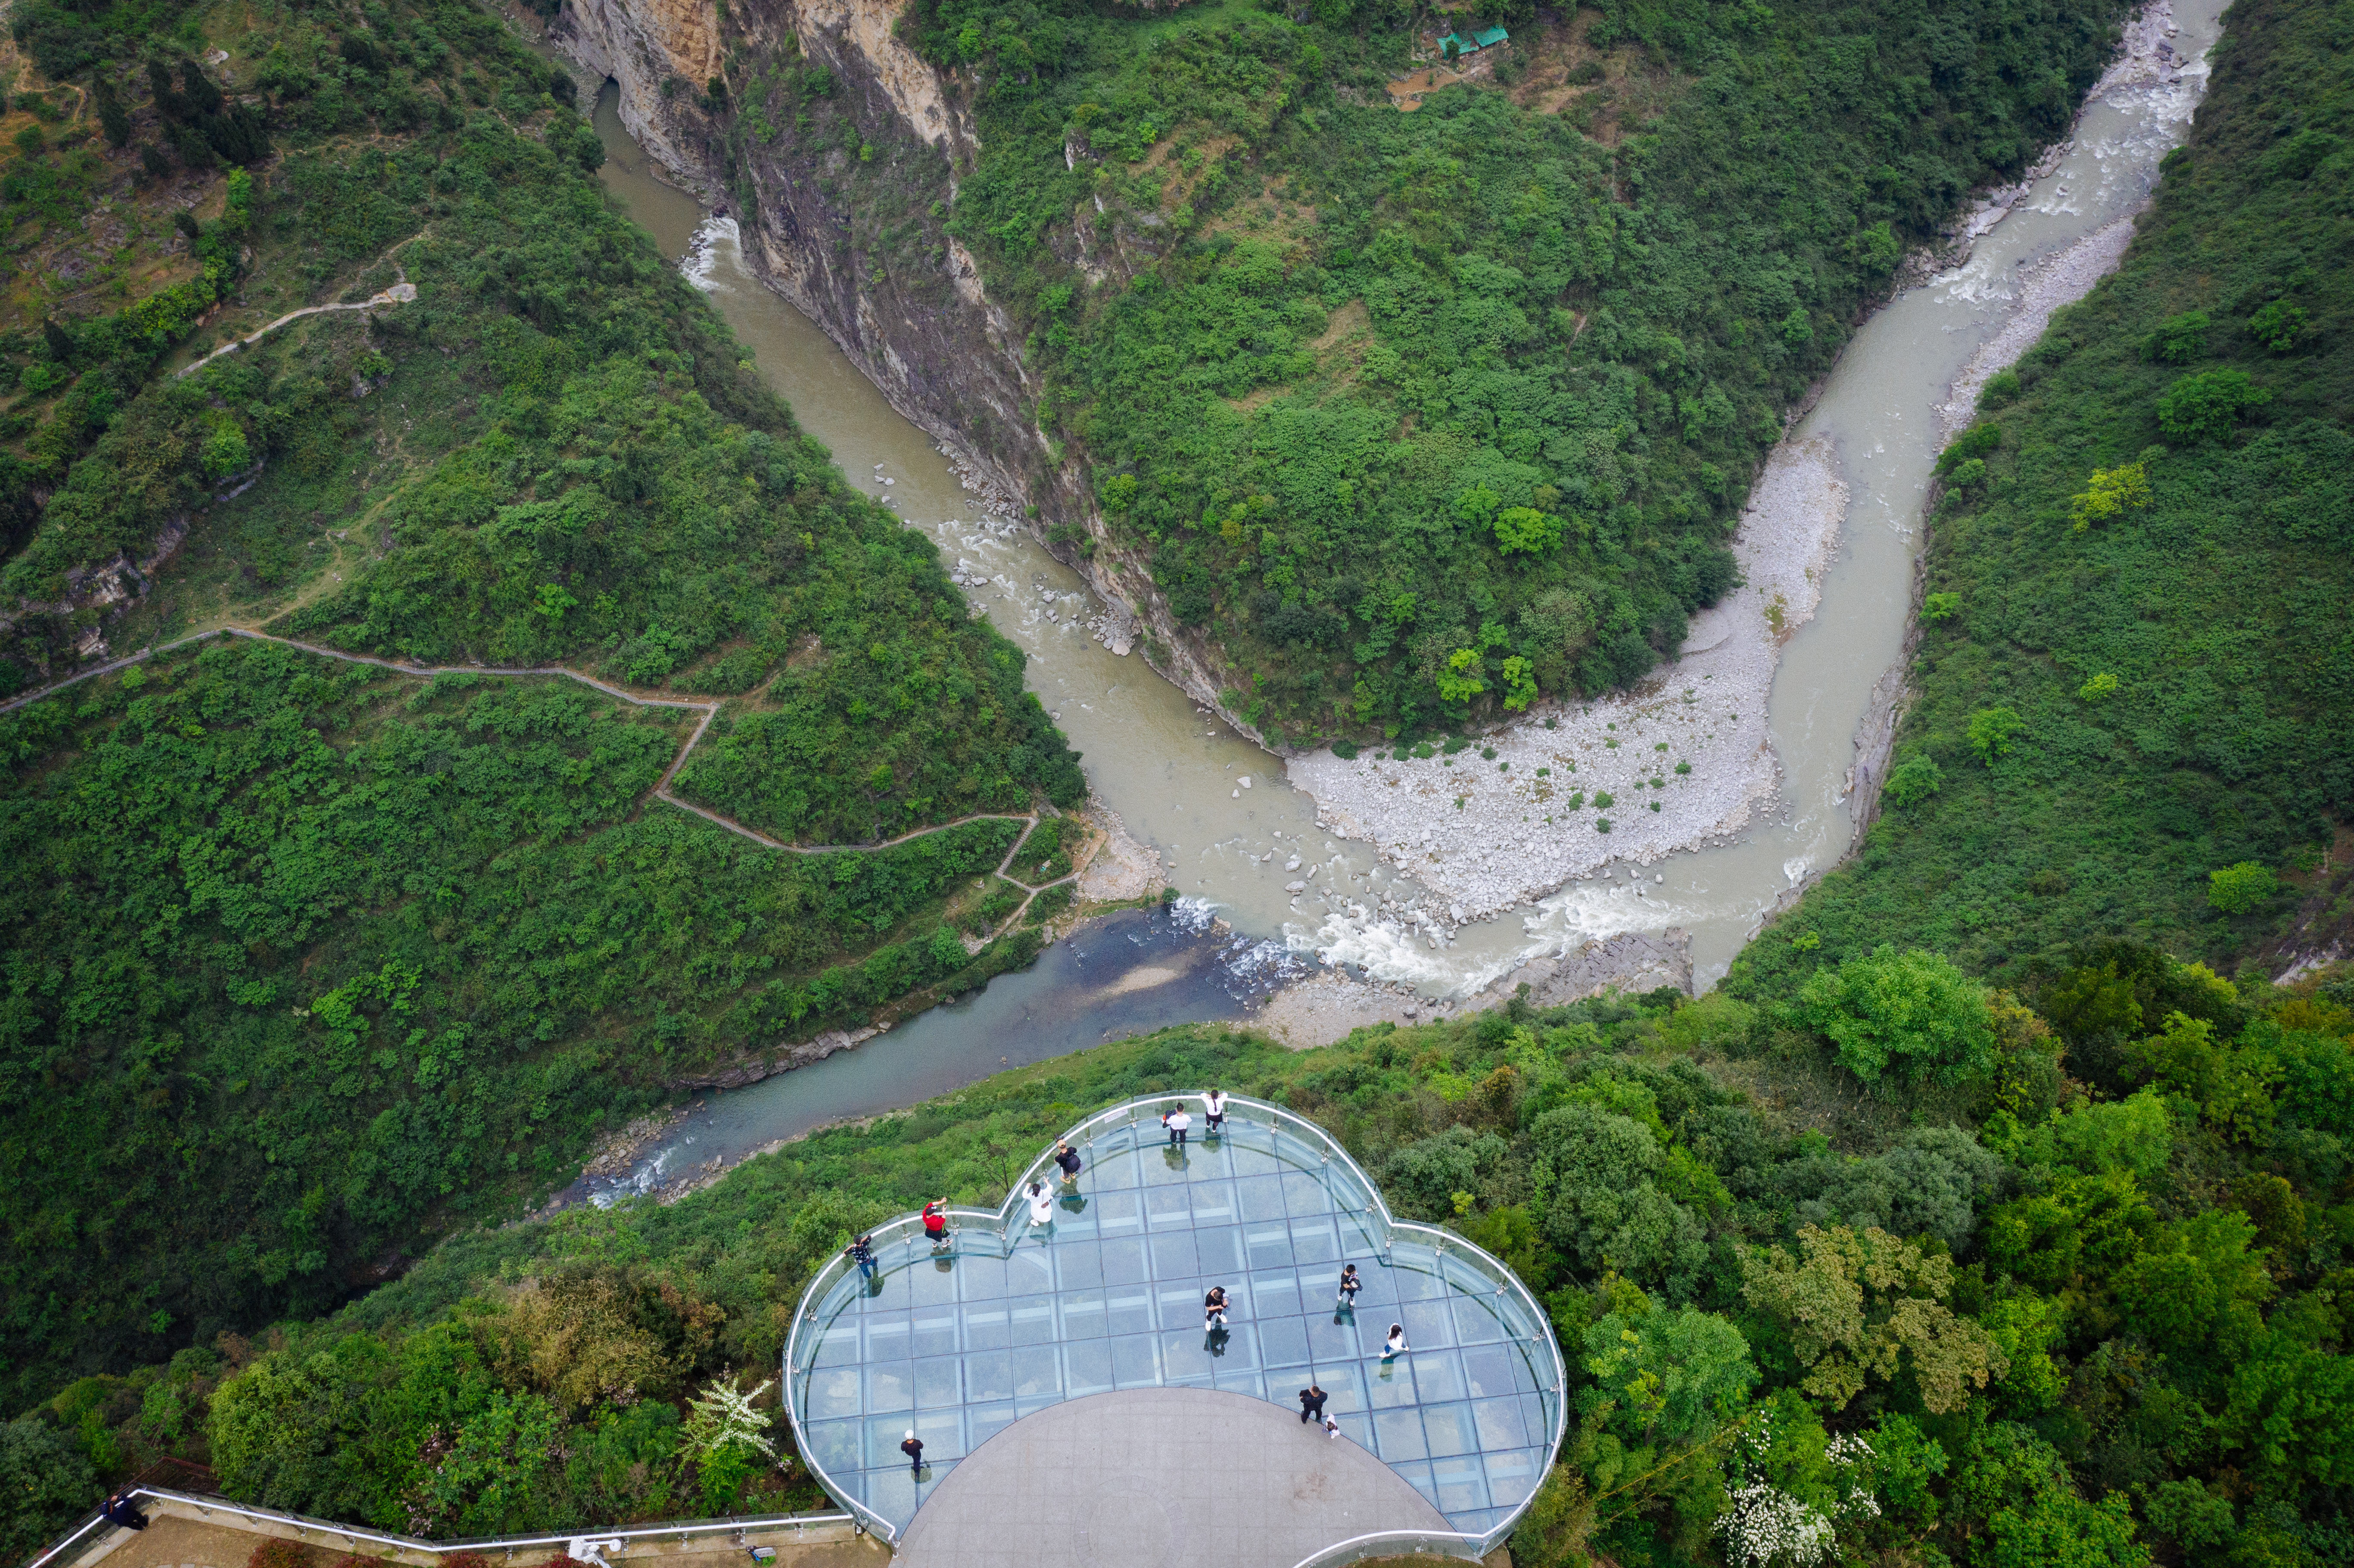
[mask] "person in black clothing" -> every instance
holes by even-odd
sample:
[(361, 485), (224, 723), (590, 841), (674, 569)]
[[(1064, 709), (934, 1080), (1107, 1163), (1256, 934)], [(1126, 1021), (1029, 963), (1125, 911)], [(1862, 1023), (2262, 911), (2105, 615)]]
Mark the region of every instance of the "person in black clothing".
[(910, 1428), (899, 1447), (902, 1452), (911, 1458), (911, 1474), (919, 1479), (922, 1467), (921, 1456), (925, 1445)]
[(101, 1516), (111, 1523), (133, 1530), (144, 1530), (149, 1520), (137, 1507), (132, 1495), (128, 1490), (108, 1497), (101, 1508)]
[(1066, 1143), (1059, 1143), (1054, 1156), (1054, 1161), (1062, 1172), (1062, 1181), (1066, 1186), (1075, 1182), (1082, 1168), (1081, 1157)]
[(1226, 1327), (1228, 1303), (1227, 1293), (1223, 1286), (1212, 1287), (1204, 1296), (1205, 1330)]
[(1299, 1392), (1298, 1397), (1301, 1409), (1301, 1422), (1306, 1425), (1312, 1421), (1321, 1423), (1328, 1394), (1311, 1381), (1310, 1384)]
[(871, 1245), (871, 1235), (862, 1234), (845, 1250), (845, 1255), (856, 1264), (864, 1278), (870, 1280), (875, 1277), (876, 1268)]
[(1345, 1266), (1338, 1285), (1336, 1306), (1345, 1310), (1352, 1310), (1355, 1298), (1363, 1287), (1354, 1264)]

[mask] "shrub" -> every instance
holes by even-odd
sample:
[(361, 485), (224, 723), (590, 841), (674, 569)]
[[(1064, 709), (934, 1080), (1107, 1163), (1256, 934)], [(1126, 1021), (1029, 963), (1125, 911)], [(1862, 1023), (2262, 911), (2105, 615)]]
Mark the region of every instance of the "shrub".
[(2245, 412), (2271, 401), (2271, 391), (2256, 385), (2245, 372), (2235, 369), (2221, 369), (2182, 376), (2158, 398), (2158, 410), (2160, 427), (2168, 437), (2188, 441), (2203, 441), (2227, 435)]
[(1899, 951), (1884, 945), (1870, 955), (1814, 974), (1799, 993), (1798, 1012), (1804, 1023), (1832, 1041), (1842, 1065), (1866, 1083), (1875, 1083), (1892, 1070), (1912, 1081), (1932, 1075), (1949, 1083), (1984, 1075), (1994, 1063), (1994, 1044), (1982, 988), (1945, 958), (1920, 950)]
[(1961, 603), (1961, 594), (1950, 591), (1928, 594), (1925, 599), (1921, 617), (1924, 622), (1929, 624), (1940, 624), (1958, 615)]
[(2228, 916), (2241, 916), (2251, 912), (2274, 895), (2279, 885), (2272, 869), (2257, 862), (2243, 862), (2211, 872), (2208, 900), (2211, 907)]
[(1359, 748), (1353, 741), (1343, 738), (1334, 742), (1331, 747), (1334, 756), (1343, 760), (1353, 760), (1359, 754)]
[(2087, 679), (2079, 688), (2078, 696), (2088, 703), (2097, 703), (2115, 694), (2121, 687), (2118, 679), (2114, 673), (2099, 673)]
[(1914, 758), (1902, 764), (1890, 774), (1883, 791), (1890, 803), (1901, 808), (1914, 805), (1935, 794), (1942, 786), (1942, 773), (1935, 761), (1925, 756)]
[(2002, 438), (2001, 427), (1988, 421), (1978, 421), (1956, 437), (1939, 455), (1935, 471), (1941, 476), (1946, 475), (1970, 461), (1981, 459), (2000, 445)]
[(1986, 409), (1999, 408), (2015, 400), (2021, 393), (2023, 383), (2016, 371), (2005, 370), (1990, 377), (1982, 389), (1978, 399), (1978, 407)]
[(2206, 312), (2195, 310), (2168, 318), (2158, 329), (2144, 339), (2141, 346), (2144, 357), (2153, 361), (2170, 364), (2188, 364), (2206, 354), (2206, 337), (2212, 322)]
[(2152, 500), (2146, 462), (2139, 461), (2110, 470), (2094, 470), (2087, 491), (2072, 497), (2071, 519), (2076, 532), (2122, 514), (2125, 510), (2147, 508)]
[(2014, 736), (2026, 732), (2028, 725), (2021, 715), (2007, 706), (1978, 711), (1970, 717), (1967, 732), (1968, 743), (1980, 760), (1989, 766), (2009, 751)]
[(2252, 314), (2248, 323), (2249, 330), (2258, 342), (2273, 353), (2285, 354), (2291, 351), (2306, 326), (2307, 313), (2300, 307), (2284, 301), (2273, 301)]

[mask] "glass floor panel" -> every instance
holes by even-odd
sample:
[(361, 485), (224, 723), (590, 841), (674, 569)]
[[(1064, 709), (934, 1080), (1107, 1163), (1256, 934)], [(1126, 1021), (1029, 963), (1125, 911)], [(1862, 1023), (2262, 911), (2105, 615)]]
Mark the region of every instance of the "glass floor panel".
[[(1147, 1386), (1216, 1387), (1297, 1409), (1297, 1392), (1314, 1379), (1348, 1436), (1373, 1451), (1466, 1533), (1488, 1531), (1525, 1498), (1547, 1462), (1557, 1394), (1548, 1333), (1524, 1303), (1458, 1254), (1410, 1234), (1380, 1250), (1381, 1217), (1363, 1179), (1322, 1145), (1290, 1129), (1231, 1116), (1225, 1134), (1170, 1147), (1152, 1118), (1093, 1133), (1076, 1192), (1058, 1184), (1054, 1224), (959, 1230), (944, 1253), (906, 1226), (876, 1242), (877, 1278), (850, 1273), (831, 1286), (798, 1334), (790, 1390), (819, 1477), (902, 1530), (959, 1460), (1016, 1419), (1064, 1399)], [(1335, 1286), (1345, 1263), (1355, 1263), (1364, 1285), (1353, 1311), (1340, 1305)], [(1227, 1323), (1204, 1326), (1202, 1298), (1215, 1285), (1228, 1292)], [(914, 1476), (897, 1444), (910, 1427), (924, 1440), (924, 1470)], [(1405, 1325), (1409, 1352), (1384, 1360), (1382, 1347), (1391, 1323)]]

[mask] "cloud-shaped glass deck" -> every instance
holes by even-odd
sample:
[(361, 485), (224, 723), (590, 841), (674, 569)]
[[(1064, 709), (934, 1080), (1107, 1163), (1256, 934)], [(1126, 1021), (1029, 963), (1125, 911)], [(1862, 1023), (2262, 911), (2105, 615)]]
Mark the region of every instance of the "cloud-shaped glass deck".
[[(1345, 1436), (1373, 1453), (1425, 1497), (1464, 1539), (1428, 1544), (1478, 1555), (1500, 1542), (1530, 1499), (1561, 1438), (1563, 1362), (1540, 1308), (1509, 1269), (1458, 1235), (1393, 1220), (1371, 1180), (1321, 1128), (1276, 1106), (1231, 1097), (1224, 1137), (1204, 1138), (1201, 1096), (1142, 1099), (1100, 1113), (1065, 1135), (1087, 1162), (1072, 1196), (1043, 1151), (1001, 1212), (955, 1211), (950, 1254), (938, 1256), (912, 1215), (875, 1230), (876, 1279), (867, 1282), (841, 1257), (823, 1268), (801, 1300), (787, 1348), (789, 1409), (803, 1457), (827, 1490), (893, 1541), (960, 1459), (1023, 1416), (1068, 1399), (1135, 1387), (1211, 1387), (1290, 1406), (1311, 1378), (1325, 1390)], [(1182, 1152), (1168, 1148), (1158, 1113), (1181, 1098), (1194, 1117), (1194, 1139)], [(1213, 1340), (1203, 1330), (1203, 1296), (1223, 1284), (1232, 1298), (1228, 1331)], [(1052, 1226), (1032, 1227), (1022, 1194), (1037, 1179), (1058, 1196)], [(1352, 1313), (1336, 1308), (1336, 1282), (1345, 1262), (1356, 1263), (1364, 1286)], [(898, 1446), (911, 1425), (923, 1440), (928, 1475), (919, 1489)], [(1382, 1343), (1391, 1322), (1404, 1323), (1412, 1352), (1384, 1362)]]

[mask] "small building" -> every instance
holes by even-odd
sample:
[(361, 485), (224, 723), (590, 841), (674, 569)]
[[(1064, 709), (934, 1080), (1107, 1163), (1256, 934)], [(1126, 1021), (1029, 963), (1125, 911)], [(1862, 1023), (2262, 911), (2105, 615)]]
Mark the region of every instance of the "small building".
[(1459, 32), (1451, 32), (1440, 39), (1439, 46), (1443, 57), (1448, 53), (1448, 46), (1453, 45), (1455, 58), (1467, 58), (1487, 48), (1509, 40), (1508, 29), (1500, 25), (1475, 33), (1466, 39)]

